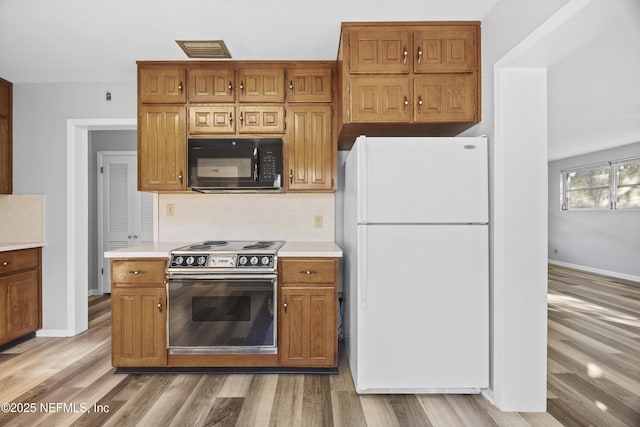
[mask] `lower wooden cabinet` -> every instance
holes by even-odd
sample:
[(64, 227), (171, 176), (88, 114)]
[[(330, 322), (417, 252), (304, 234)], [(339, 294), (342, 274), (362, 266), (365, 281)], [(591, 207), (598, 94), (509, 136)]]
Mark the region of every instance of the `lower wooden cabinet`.
[(118, 367), (142, 367), (165, 366), (167, 362), (167, 341), (166, 337), (167, 309), (167, 298), (166, 287), (164, 283), (164, 273), (166, 265), (166, 259), (152, 259), (126, 260), (114, 259), (111, 264), (112, 274), (112, 294), (111, 298), (112, 316), (112, 365)]
[(337, 321), (337, 258), (280, 258), (279, 319), (279, 353), (281, 366), (319, 367), (337, 367), (338, 354)]
[(34, 332), (42, 327), (41, 278), (41, 248), (34, 248), (0, 253), (0, 346)]

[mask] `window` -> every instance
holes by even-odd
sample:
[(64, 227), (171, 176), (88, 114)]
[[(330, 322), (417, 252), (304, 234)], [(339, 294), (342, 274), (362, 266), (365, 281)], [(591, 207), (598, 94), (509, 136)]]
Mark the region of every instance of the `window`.
[(560, 171), (562, 175), (561, 198), (561, 209), (566, 210), (595, 209), (640, 209), (640, 158), (615, 161)]
[(622, 161), (614, 163), (616, 171), (615, 190), (615, 209), (636, 209), (640, 208), (640, 159), (632, 159), (634, 160)]

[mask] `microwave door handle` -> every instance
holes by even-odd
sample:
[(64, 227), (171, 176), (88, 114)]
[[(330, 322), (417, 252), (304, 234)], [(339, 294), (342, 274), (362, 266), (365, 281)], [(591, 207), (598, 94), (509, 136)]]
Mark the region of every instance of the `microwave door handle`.
[(259, 167), (258, 162), (259, 158), (258, 153), (258, 148), (256, 147), (254, 147), (253, 156), (254, 170), (253, 175), (254, 173), (254, 181), (256, 181), (256, 183), (259, 179), (258, 173)]

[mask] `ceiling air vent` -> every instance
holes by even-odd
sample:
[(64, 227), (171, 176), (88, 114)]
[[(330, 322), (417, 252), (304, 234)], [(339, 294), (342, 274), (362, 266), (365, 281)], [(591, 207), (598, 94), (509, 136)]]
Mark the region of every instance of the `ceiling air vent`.
[(176, 40), (176, 42), (186, 54), (190, 58), (232, 58), (223, 40), (204, 40), (194, 41)]

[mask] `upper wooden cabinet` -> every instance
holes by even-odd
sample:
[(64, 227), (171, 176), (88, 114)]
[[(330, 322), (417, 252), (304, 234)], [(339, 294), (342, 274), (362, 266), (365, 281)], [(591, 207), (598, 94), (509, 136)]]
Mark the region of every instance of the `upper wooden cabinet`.
[(186, 114), (184, 106), (166, 105), (140, 105), (138, 114), (138, 190), (143, 191), (177, 191), (186, 189), (186, 181), (185, 177), (187, 149), (186, 144)]
[(322, 68), (295, 68), (286, 70), (287, 94), (287, 101), (296, 103), (301, 102), (332, 102), (333, 98), (333, 67), (326, 67)]
[(185, 87), (186, 79), (186, 73), (184, 68), (145, 68), (139, 70), (139, 101), (142, 103), (184, 103), (186, 100), (186, 91)]
[(280, 68), (242, 68), (238, 70), (239, 92), (238, 98), (240, 102), (283, 102), (285, 98), (284, 87), (284, 69)]
[(235, 102), (235, 70), (232, 68), (216, 68), (209, 67), (205, 68), (188, 69), (188, 100), (191, 102)]
[(480, 83), (480, 23), (475, 22), (429, 22), (343, 23), (338, 56), (338, 71), (339, 97), (337, 104), (338, 144), (340, 149), (349, 149), (359, 134), (375, 136), (454, 136), (480, 121), (481, 92)]
[(12, 83), (4, 79), (0, 78), (0, 194), (12, 194), (12, 113)]

